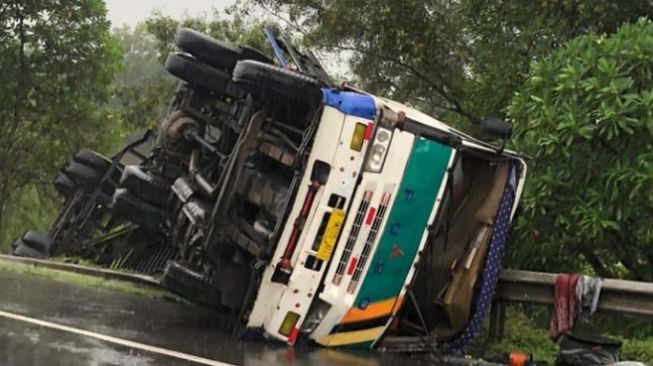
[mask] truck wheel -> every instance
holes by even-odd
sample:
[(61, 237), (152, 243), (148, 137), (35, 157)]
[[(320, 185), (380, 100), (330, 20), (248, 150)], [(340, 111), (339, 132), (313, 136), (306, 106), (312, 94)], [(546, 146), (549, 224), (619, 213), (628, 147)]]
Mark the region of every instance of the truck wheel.
[[(104, 174), (111, 166), (113, 162), (108, 158), (94, 151), (87, 149), (80, 149), (73, 157), (73, 161), (77, 162), (92, 168), (99, 173)], [(121, 173), (121, 167), (118, 165), (112, 174), (112, 178), (115, 182), (119, 181)]]
[(77, 189), (75, 184), (67, 175), (61, 174), (55, 179), (53, 183), (55, 188), (63, 197), (68, 198), (72, 196)]
[(197, 59), (205, 63), (218, 69), (224, 70), (230, 73), (238, 61), (244, 59), (251, 59), (269, 63), (273, 63), (270, 59), (257, 50), (248, 46), (240, 47), (224, 42), (219, 41), (209, 36), (189, 28), (180, 28), (177, 33), (175, 41), (177, 46), (180, 49), (192, 55)]
[(221, 293), (211, 285), (210, 280), (201, 274), (194, 271), (172, 260), (166, 264), (162, 278), (162, 283), (165, 288), (172, 292), (192, 301), (211, 308), (221, 308)]
[(198, 88), (208, 91), (212, 91), (221, 94), (230, 93), (229, 87), (231, 82), (229, 74), (206, 64), (190, 56), (178, 53), (173, 53), (168, 56), (164, 67), (174, 76), (186, 82), (192, 86)]
[(53, 240), (46, 235), (35, 231), (29, 230), (23, 236), (14, 243), (14, 254), (21, 256), (25, 256), (37, 258), (47, 258), (53, 255), (55, 251), (55, 244)]
[(98, 184), (102, 177), (102, 173), (97, 171), (92, 168), (77, 162), (73, 161), (63, 169), (63, 173), (75, 183), (75, 185), (87, 192), (90, 192), (97, 188), (97, 184)]
[(235, 46), (225, 42), (221, 42), (207, 35), (188, 28), (181, 28), (177, 31), (175, 42), (177, 46), (182, 50), (189, 53), (201, 61), (216, 68), (226, 70), (231, 70), (240, 58), (240, 50)]
[(20, 238), (14, 244), (15, 248), (12, 250), (11, 254), (15, 256), (22, 257), (40, 259), (45, 259), (49, 257), (46, 254), (36, 250), (24, 244)]
[(112, 206), (114, 215), (123, 217), (127, 220), (138, 225), (142, 228), (151, 232), (157, 232), (161, 230), (161, 225), (165, 219), (165, 215), (163, 211), (145, 202), (140, 200), (133, 196), (125, 189), (116, 189), (113, 196), (113, 204)]
[(112, 163), (112, 161), (104, 156), (88, 149), (81, 149), (73, 156), (73, 160), (93, 168), (98, 171), (104, 171), (108, 170)]
[(271, 102), (274, 102), (275, 97), (282, 98), (292, 101), (309, 102), (317, 100), (320, 96), (320, 86), (317, 80), (309, 76), (294, 71), (252, 60), (244, 60), (237, 63), (233, 73), (233, 80), (247, 89), (251, 94), (264, 93), (271, 94), (266, 97), (272, 97)]
[(120, 187), (126, 189), (134, 196), (142, 199), (158, 206), (164, 206), (167, 202), (170, 191), (170, 183), (163, 179), (147, 173), (138, 166), (132, 165), (127, 165), (123, 171), (120, 181)]

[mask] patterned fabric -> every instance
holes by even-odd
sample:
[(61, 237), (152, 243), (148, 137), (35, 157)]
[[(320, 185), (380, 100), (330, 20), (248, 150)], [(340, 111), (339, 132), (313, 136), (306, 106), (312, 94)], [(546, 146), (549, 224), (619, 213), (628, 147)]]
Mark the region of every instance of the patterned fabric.
[(457, 353), (463, 353), (471, 344), (482, 327), (483, 321), (490, 307), (495, 292), (496, 284), (501, 267), (501, 261), (505, 251), (505, 243), (508, 235), (512, 209), (515, 199), (515, 194), (517, 182), (516, 169), (512, 165), (507, 186), (503, 193), (492, 236), (483, 274), (480, 285), (480, 291), (476, 301), (474, 313), (468, 325), (462, 335), (454, 340), (444, 345), (444, 349)]
[(578, 311), (580, 320), (586, 323), (590, 322), (592, 316), (597, 310), (603, 280), (599, 278), (581, 275), (578, 280), (576, 288), (577, 310)]
[(560, 336), (574, 327), (575, 321), (577, 315), (576, 294), (576, 288), (579, 277), (577, 274), (559, 274), (556, 280), (555, 288), (554, 313), (550, 327), (549, 336), (553, 341), (557, 341)]

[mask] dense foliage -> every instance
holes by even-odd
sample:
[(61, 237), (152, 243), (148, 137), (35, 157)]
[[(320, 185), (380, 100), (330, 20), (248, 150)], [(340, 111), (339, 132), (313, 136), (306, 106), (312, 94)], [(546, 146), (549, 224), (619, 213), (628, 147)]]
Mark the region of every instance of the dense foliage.
[(157, 38), (152, 35), (145, 24), (141, 23), (134, 28), (124, 27), (113, 30), (114, 35), (119, 41), (123, 49), (124, 55), (123, 61), (124, 69), (116, 77), (117, 88), (111, 104), (111, 109), (115, 120), (119, 122), (122, 131), (126, 133), (136, 129), (153, 127), (158, 125), (166, 112), (166, 108), (177, 83), (175, 79), (166, 72), (159, 61), (160, 57)]
[(653, 24), (645, 22), (622, 27), (614, 36), (607, 37), (591, 34), (577, 38), (546, 59), (533, 64), (531, 76), (515, 97), (509, 109), (518, 133), (515, 145), (531, 153), (534, 159), (528, 191), (523, 205), (525, 213), (520, 220), (521, 236), (516, 242), (515, 261), (528, 260), (542, 269), (559, 267), (566, 262), (577, 262), (577, 255), (581, 254), (597, 273), (606, 277), (618, 276), (621, 265), (633, 279), (653, 280), (653, 147)]
[(653, 2), (642, 0), (635, 0), (626, 2), (562, 0), (558, 1), (486, 0), (382, 0), (373, 2), (362, 0), (338, 1), (292, 0), (241, 0), (245, 5), (254, 4), (267, 10), (271, 15), (287, 14), (287, 21), (303, 34), (306, 45), (351, 55), (350, 64), (359, 85), (373, 92), (411, 103), (419, 108), (465, 127), (485, 117), (502, 116), (515, 91), (527, 77), (530, 62), (543, 56), (573, 38), (589, 31), (612, 32), (624, 22), (630, 22), (653, 13)]
[(505, 110), (515, 91), (525, 80), (529, 72), (530, 62), (548, 56), (550, 52), (576, 37), (590, 32), (611, 34), (616, 31), (622, 24), (635, 21), (640, 17), (649, 16), (653, 11), (653, 3), (647, 0), (611, 1), (555, 0), (524, 1), (520, 0), (465, 0), (460, 3), (461, 14), (472, 44), (469, 81), (466, 85), (466, 103), (473, 112), (482, 116), (504, 116)]
[[(113, 127), (104, 106), (111, 95), (114, 76), (119, 67), (121, 54), (119, 46), (110, 33), (104, 2), (100, 0), (55, 0), (27, 1), (11, 0), (0, 3), (0, 132), (0, 234), (0, 240), (9, 240), (14, 228), (8, 221), (21, 222), (20, 218), (39, 216), (40, 209), (44, 207), (33, 194), (37, 192), (46, 195), (61, 163), (66, 160), (70, 153), (81, 146), (98, 146), (107, 141)], [(25, 195), (31, 196), (26, 205), (12, 204)]]

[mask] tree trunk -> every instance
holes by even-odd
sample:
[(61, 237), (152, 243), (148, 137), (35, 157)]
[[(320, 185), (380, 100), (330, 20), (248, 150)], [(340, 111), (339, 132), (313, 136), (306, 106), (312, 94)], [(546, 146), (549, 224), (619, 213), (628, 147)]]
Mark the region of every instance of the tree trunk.
[(580, 246), (581, 253), (592, 267), (597, 274), (599, 276), (603, 278), (614, 278), (617, 276), (604, 265), (598, 257), (591, 249)]

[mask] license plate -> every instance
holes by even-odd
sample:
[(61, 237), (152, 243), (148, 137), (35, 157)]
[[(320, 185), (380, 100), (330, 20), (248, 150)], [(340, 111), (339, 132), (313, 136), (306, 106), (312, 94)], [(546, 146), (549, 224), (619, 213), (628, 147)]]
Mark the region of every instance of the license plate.
[(344, 221), (345, 213), (342, 209), (334, 209), (330, 216), (321, 242), (317, 253), (316, 258), (325, 261), (329, 260), (333, 252), (336, 242)]

